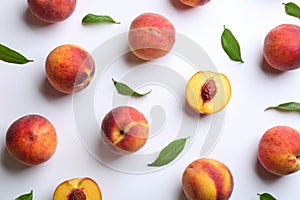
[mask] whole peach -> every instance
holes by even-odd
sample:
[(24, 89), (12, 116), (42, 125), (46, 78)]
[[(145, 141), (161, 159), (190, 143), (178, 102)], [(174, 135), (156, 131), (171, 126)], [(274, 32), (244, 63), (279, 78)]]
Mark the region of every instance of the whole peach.
[(28, 5), (30, 10), (34, 16), (35, 16), (42, 21), (49, 23), (54, 23), (59, 22), (65, 20), (70, 17), (73, 12), (74, 12), (76, 5), (76, 0), (27, 0)]
[(295, 172), (300, 169), (300, 132), (293, 128), (286, 126), (276, 126), (269, 129), (265, 132), (260, 140), (258, 148), (258, 159), (264, 168), (268, 171), (276, 175), (282, 176), (290, 174)]
[(31, 166), (40, 164), (45, 162), (49, 160), (55, 152), (57, 144), (57, 137), (55, 129), (51, 122), (44, 117), (36, 114), (32, 114), (21, 117), (12, 123), (7, 131), (6, 138), (6, 146), (8, 151), (11, 156), (20, 162), (26, 165)]
[(214, 200), (216, 199), (221, 200), (225, 200), (229, 199), (232, 193), (234, 184), (233, 177), (228, 167), (219, 161), (209, 158), (202, 158), (197, 160), (196, 160), (189, 164), (186, 168), (182, 176), (182, 184), (183, 190), (188, 200)]
[(269, 65), (275, 69), (282, 71), (292, 70), (296, 69), (300, 67), (300, 27), (296, 25), (290, 24), (282, 24), (277, 26), (270, 31), (266, 36), (264, 41), (263, 52), (264, 57), (266, 61)]
[(143, 13), (135, 18), (131, 23), (128, 35), (129, 46), (132, 52), (138, 57), (144, 60), (151, 60), (159, 58), (165, 56), (172, 48), (175, 42), (175, 29), (172, 23), (165, 17), (159, 14), (153, 13)]
[(94, 74), (95, 67), (93, 58), (86, 50), (79, 46), (71, 44), (66, 44), (57, 47), (48, 54), (45, 65), (46, 71), (46, 75), (49, 81), (54, 88), (63, 93), (72, 93), (80, 91), (88, 86)]
[(188, 6), (192, 7), (201, 6), (211, 1), (209, 0), (179, 0), (180, 2)]
[(134, 108), (129, 106), (120, 106), (113, 109), (103, 118), (101, 126), (101, 133), (103, 141), (112, 152), (123, 155), (133, 153), (137, 151), (143, 147), (147, 141), (149, 133), (149, 129), (148, 122), (144, 115), (141, 112)]

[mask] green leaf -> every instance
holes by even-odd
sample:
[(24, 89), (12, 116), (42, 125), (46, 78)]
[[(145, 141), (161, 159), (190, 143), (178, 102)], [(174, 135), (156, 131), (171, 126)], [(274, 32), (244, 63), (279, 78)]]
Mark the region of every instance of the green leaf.
[(181, 152), (184, 148), (186, 141), (189, 137), (185, 138), (177, 139), (168, 144), (159, 154), (155, 161), (150, 164), (148, 164), (148, 166), (152, 166), (159, 167), (167, 164), (174, 160)]
[(293, 16), (299, 18), (300, 18), (300, 7), (296, 4), (292, 2), (288, 2), (290, 3), (283, 3), (284, 6), (285, 4), (285, 10), (286, 14), (291, 15), (289, 16)]
[(283, 103), (276, 106), (272, 106), (265, 109), (265, 110), (274, 109), (282, 110), (291, 111), (300, 111), (300, 103), (296, 102), (290, 102), (286, 103)]
[(110, 17), (111, 16), (103, 15), (87, 14), (82, 20), (82, 24), (86, 24), (99, 23), (109, 23), (120, 24), (120, 22), (117, 22)]
[(32, 200), (33, 198), (33, 192), (31, 189), (31, 192), (26, 194), (24, 194), (16, 198), (15, 200)]
[(257, 194), (259, 197), (260, 195), (260, 200), (276, 200), (276, 198), (274, 198), (271, 194), (265, 193), (261, 194)]
[(33, 62), (33, 60), (29, 60), (19, 53), (14, 50), (11, 49), (1, 44), (0, 45), (0, 60), (10, 63), (20, 64), (24, 64), (29, 62)]
[(243, 63), (244, 62), (241, 56), (240, 46), (238, 42), (234, 36), (231, 31), (224, 26), (224, 30), (221, 36), (221, 40), (222, 46), (224, 50), (227, 54), (231, 60), (241, 62)]
[(120, 94), (131, 96), (139, 97), (144, 96), (150, 93), (151, 91), (151, 90), (146, 93), (139, 93), (135, 91), (129, 87), (125, 84), (120, 82), (118, 82), (113, 79), (112, 80), (117, 90)]

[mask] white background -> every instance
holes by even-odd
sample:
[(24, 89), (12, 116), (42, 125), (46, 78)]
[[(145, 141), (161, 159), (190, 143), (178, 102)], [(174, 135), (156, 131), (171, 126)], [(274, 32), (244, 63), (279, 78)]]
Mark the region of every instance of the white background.
[[(0, 1), (1, 43), (17, 50), (35, 62), (24, 65), (16, 65), (0, 62), (0, 100), (0, 155), (0, 192), (2, 200), (11, 200), (24, 193), (34, 190), (34, 199), (50, 200), (56, 185), (69, 178), (87, 176), (93, 178), (100, 186), (104, 199), (134, 199), (185, 200), (181, 187), (181, 176), (184, 169), (190, 162), (198, 158), (199, 149), (196, 141), (185, 155), (166, 168), (152, 173), (136, 174), (120, 172), (109, 168), (96, 161), (82, 146), (75, 128), (72, 106), (72, 96), (60, 94), (53, 89), (45, 79), (44, 65), (45, 59), (49, 52), (58, 45), (69, 43), (78, 44), (91, 52), (108, 39), (118, 34), (127, 31), (132, 20), (138, 15), (144, 12), (155, 12), (163, 15), (170, 19), (178, 32), (187, 36), (204, 48), (217, 67), (218, 71), (227, 75), (232, 84), (232, 97), (226, 108), (226, 117), (221, 137), (214, 149), (208, 156), (219, 160), (229, 167), (233, 175), (235, 183), (231, 199), (238, 199), (248, 200), (257, 199), (257, 193), (269, 192), (279, 199), (300, 200), (299, 181), (299, 172), (285, 177), (277, 177), (265, 171), (257, 162), (256, 154), (258, 142), (264, 131), (276, 125), (287, 125), (300, 130), (299, 113), (289, 113), (272, 110), (264, 112), (265, 107), (289, 101), (300, 101), (299, 87), (300, 83), (300, 71), (296, 70), (282, 73), (271, 70), (263, 60), (262, 51), (264, 37), (271, 28), (283, 23), (299, 24), (299, 20), (284, 13), (283, 1), (276, 0), (256, 1), (241, 1), (235, 0), (227, 1), (213, 0), (203, 7), (187, 8), (174, 0), (130, 1), (126, 0), (120, 1), (114, 0), (104, 1), (98, 0), (78, 1), (76, 10), (70, 18), (60, 23), (47, 25), (38, 21), (28, 12), (26, 1), (10, 1)], [(54, 155), (47, 163), (34, 167), (25, 167), (11, 158), (5, 148), (5, 140), (6, 130), (13, 121), (28, 113), (38, 113), (47, 117), (56, 127), (59, 139), (57, 149)], [(240, 43), (244, 64), (231, 61), (223, 51), (220, 40), (224, 25), (231, 30)], [(81, 20), (87, 13), (104, 14), (111, 16), (122, 24), (102, 24), (87, 26), (81, 25)], [(300, 1), (293, 1), (299, 5)]]

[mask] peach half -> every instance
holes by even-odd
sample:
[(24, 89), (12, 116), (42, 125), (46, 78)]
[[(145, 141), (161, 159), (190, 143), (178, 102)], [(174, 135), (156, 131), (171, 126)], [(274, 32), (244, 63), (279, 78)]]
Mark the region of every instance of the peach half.
[(185, 194), (188, 200), (228, 200), (232, 193), (234, 185), (233, 177), (231, 172), (227, 166), (221, 162), (217, 160), (209, 158), (203, 158), (194, 161), (187, 166), (182, 176), (182, 187)]
[(86, 177), (84, 178), (75, 178), (67, 180), (59, 184), (56, 188), (53, 195), (53, 200), (102, 200), (102, 196), (101, 191), (97, 183), (93, 180), (90, 178)]
[(228, 103), (230, 99), (231, 95), (231, 85), (228, 78), (223, 74), (215, 72), (207, 71), (199, 71), (192, 76), (189, 80), (186, 87), (186, 96), (187, 102), (192, 109), (202, 114), (212, 114), (218, 112), (224, 108)]

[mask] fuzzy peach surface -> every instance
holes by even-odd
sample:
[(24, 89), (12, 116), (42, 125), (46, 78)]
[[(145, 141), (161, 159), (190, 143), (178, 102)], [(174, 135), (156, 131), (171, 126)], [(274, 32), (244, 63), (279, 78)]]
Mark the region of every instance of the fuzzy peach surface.
[(295, 69), (300, 68), (300, 26), (292, 24), (282, 24), (273, 28), (265, 37), (263, 50), (264, 56), (269, 65), (274, 68), (281, 71), (291, 70)]
[(129, 106), (121, 106), (113, 109), (108, 113), (106, 115), (102, 121), (101, 126), (101, 133), (103, 141), (110, 147), (115, 150), (115, 147), (128, 152), (135, 152), (141, 148), (146, 144), (149, 134), (149, 127), (147, 119), (145, 118), (143, 114), (134, 108)]
[(59, 91), (65, 93), (71, 93), (79, 91), (83, 89), (88, 85), (92, 78), (94, 73), (94, 61), (92, 57), (86, 50), (79, 46), (71, 44), (66, 44), (57, 47), (51, 51), (47, 57), (46, 62), (46, 71), (47, 77), (50, 83)]
[(75, 10), (77, 1), (75, 0), (53, 0), (49, 1), (41, 0), (27, 0), (29, 8), (33, 15), (34, 15), (39, 19), (45, 22), (52, 23), (60, 22), (69, 18), (74, 11)]
[(299, 170), (300, 166), (300, 132), (292, 128), (285, 126), (275, 126), (277, 127), (270, 128), (262, 137), (259, 143), (258, 150), (258, 158), (261, 164), (268, 170), (273, 173), (277, 175), (287, 175)]
[(132, 52), (138, 57), (144, 60), (151, 60), (159, 58), (165, 56), (172, 48), (175, 42), (175, 28), (173, 24), (165, 17), (159, 14), (153, 13), (143, 13), (135, 18), (131, 23), (129, 30), (128, 37), (129, 46)]
[(190, 164), (186, 168), (182, 176), (182, 181), (183, 189), (185, 194), (189, 200), (208, 200), (212, 199), (225, 200), (229, 199), (233, 190), (234, 183), (233, 182), (233, 178), (231, 173), (227, 167), (222, 163), (216, 160), (209, 158), (199, 159), (194, 161)]
[(8, 152), (15, 158), (19, 161), (27, 165), (35, 165), (40, 164), (50, 159), (54, 153), (56, 149), (57, 143), (57, 137), (55, 129), (53, 125), (45, 118), (41, 116), (37, 115), (27, 115), (17, 120), (11, 125), (7, 131), (6, 140), (6, 144)]
[(202, 6), (210, 2), (210, 0), (178, 0), (185, 5), (192, 7), (201, 6)]

